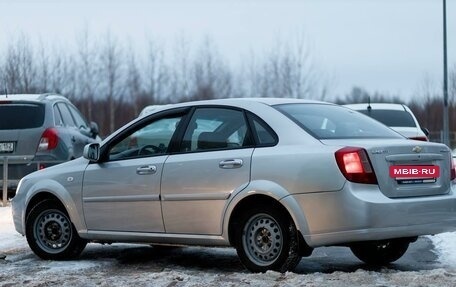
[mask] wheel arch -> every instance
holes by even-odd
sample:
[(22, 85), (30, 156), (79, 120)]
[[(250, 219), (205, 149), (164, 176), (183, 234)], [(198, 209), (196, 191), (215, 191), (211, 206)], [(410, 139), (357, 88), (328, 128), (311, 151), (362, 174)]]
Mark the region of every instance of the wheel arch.
[(244, 210), (253, 204), (262, 204), (271, 205), (271, 207), (281, 209), (293, 222), (298, 230), (300, 249), (302, 251), (302, 255), (306, 255), (309, 247), (304, 238), (309, 233), (307, 222), (303, 211), (300, 206), (292, 196), (282, 187), (275, 183), (269, 181), (261, 180), (262, 181), (251, 182), (244, 190), (232, 198), (225, 212), (224, 221), (224, 232), (225, 236), (232, 246), (235, 244), (234, 240), (234, 236), (237, 225), (237, 220)]
[(56, 200), (69, 216), (71, 221), (74, 225), (77, 231), (84, 230), (86, 229), (85, 223), (83, 219), (82, 208), (78, 208), (78, 206), (73, 198), (67, 190), (59, 183), (55, 181), (51, 180), (45, 180), (45, 181), (36, 183), (35, 185), (27, 195), (23, 217), (23, 226), (25, 226), (28, 214), (33, 208), (38, 203), (42, 201), (47, 199), (52, 200)]

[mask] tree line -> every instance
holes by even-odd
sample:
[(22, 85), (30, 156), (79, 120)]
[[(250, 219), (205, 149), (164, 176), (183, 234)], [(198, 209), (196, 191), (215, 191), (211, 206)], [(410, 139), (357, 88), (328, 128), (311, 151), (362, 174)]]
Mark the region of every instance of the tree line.
[[(130, 41), (121, 41), (109, 31), (102, 35), (92, 35), (86, 26), (76, 37), (74, 42), (69, 48), (61, 43), (32, 42), (31, 37), (24, 34), (12, 37), (0, 46), (0, 95), (6, 88), (9, 94), (54, 92), (66, 96), (78, 107), (89, 120), (98, 122), (102, 136), (107, 135), (138, 115), (142, 108), (147, 105), (174, 103), (185, 101), (237, 97), (283, 97), (330, 100), (329, 91), (330, 83), (323, 72), (319, 71), (312, 59), (305, 37), (299, 35), (286, 41), (278, 39), (273, 47), (264, 51), (252, 51), (243, 57), (240, 65), (233, 67), (220, 52), (216, 44), (209, 36), (196, 43), (181, 34), (170, 46), (152, 37), (146, 37), (145, 44), (139, 47)], [(433, 131), (439, 131), (441, 127), (441, 92), (430, 84), (420, 89), (412, 100), (406, 102), (416, 114), (422, 125)], [(368, 97), (373, 102), (403, 102), (399, 95), (370, 94), (360, 87), (355, 87), (346, 94), (333, 100), (338, 103), (366, 102)], [(453, 67), (450, 77), (450, 124), (456, 119), (455, 105), (452, 99), (456, 89), (456, 69)]]

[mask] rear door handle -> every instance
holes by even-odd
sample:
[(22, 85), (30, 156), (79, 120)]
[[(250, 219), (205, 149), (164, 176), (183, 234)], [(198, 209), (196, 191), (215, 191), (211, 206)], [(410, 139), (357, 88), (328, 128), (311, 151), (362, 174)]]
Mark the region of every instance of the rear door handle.
[(229, 160), (224, 160), (219, 163), (219, 167), (223, 169), (229, 169), (238, 168), (242, 167), (243, 164), (243, 160), (241, 159), (231, 159)]
[(146, 166), (142, 166), (137, 168), (136, 171), (137, 174), (140, 175), (154, 174), (157, 170), (156, 166), (152, 165), (148, 165)]

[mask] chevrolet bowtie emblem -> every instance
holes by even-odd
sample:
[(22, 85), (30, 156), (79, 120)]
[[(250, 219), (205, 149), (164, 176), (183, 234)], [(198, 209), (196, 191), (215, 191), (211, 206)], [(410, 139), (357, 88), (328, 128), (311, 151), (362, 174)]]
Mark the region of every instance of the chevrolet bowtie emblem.
[(422, 150), (423, 149), (419, 146), (416, 146), (411, 150), (416, 153), (420, 153)]

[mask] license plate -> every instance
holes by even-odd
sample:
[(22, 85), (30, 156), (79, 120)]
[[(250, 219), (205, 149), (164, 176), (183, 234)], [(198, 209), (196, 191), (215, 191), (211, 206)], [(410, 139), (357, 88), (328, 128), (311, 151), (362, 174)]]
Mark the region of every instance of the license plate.
[(435, 183), (436, 181), (436, 179), (435, 178), (423, 179), (416, 179), (410, 178), (412, 179), (397, 179), (397, 183), (400, 184), (418, 184)]
[(396, 166), (390, 166), (389, 171), (390, 177), (398, 179), (421, 179), (438, 178), (440, 175), (440, 171), (439, 166), (431, 165), (398, 165)]
[(12, 153), (14, 150), (14, 142), (0, 142), (0, 153)]

